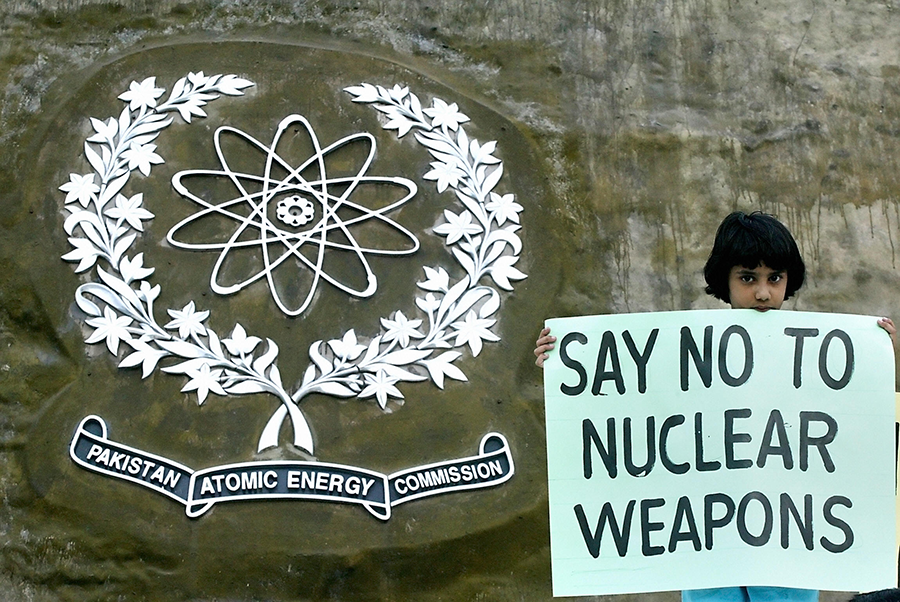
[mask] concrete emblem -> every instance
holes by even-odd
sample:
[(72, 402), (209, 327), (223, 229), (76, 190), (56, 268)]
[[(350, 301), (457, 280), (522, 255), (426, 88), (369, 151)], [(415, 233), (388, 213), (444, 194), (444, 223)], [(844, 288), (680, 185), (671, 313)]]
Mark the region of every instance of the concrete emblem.
[[(253, 336), (238, 321), (227, 336), (221, 336), (206, 324), (210, 311), (199, 309), (193, 300), (180, 309), (166, 309), (170, 321), (160, 325), (153, 308), (161, 287), (149, 280), (154, 271), (132, 247), (154, 215), (144, 208), (142, 192), (128, 197), (121, 193), (135, 170), (148, 177), (153, 166), (164, 162), (154, 141), (178, 113), (185, 122), (207, 115), (202, 107), (221, 96), (239, 96), (254, 83), (233, 75), (206, 76), (200, 71), (177, 80), (168, 96), (152, 76), (132, 85), (118, 98), (127, 104), (118, 117), (91, 120), (94, 133), (85, 140), (84, 151), (92, 172), (71, 175), (65, 185), (66, 232), (73, 249), (62, 258), (77, 264), (75, 270), (97, 278), (78, 287), (75, 298), (91, 331), (86, 343), (104, 343), (123, 368), (141, 367), (144, 379), (157, 369), (186, 377), (182, 391), (195, 393), (198, 405), (214, 396), (271, 393), (281, 402), (259, 437), (257, 452), (279, 446), (280, 427), (290, 418), (293, 445), (312, 454), (315, 441), (299, 403), (311, 392), (343, 398), (373, 399), (385, 411), (389, 399), (403, 399), (398, 383), (430, 380), (441, 389), (446, 379), (467, 380), (455, 363), (466, 347), (477, 357), (486, 341), (500, 340), (492, 330), (501, 300), (500, 290), (512, 290), (513, 282), (527, 277), (515, 267), (523, 245), (517, 234), (522, 207), (512, 195), (495, 191), (504, 172), (493, 141), (482, 143), (468, 137), (462, 125), (470, 119), (455, 105), (435, 97), (428, 108), (407, 87), (364, 84), (344, 88), (353, 102), (371, 106), (383, 115), (383, 127), (402, 137), (410, 133), (434, 160), (422, 178), (436, 183), (438, 193), (453, 192), (462, 209), (446, 209), (432, 231), (441, 236), (464, 274), (454, 281), (444, 266), (425, 266), (414, 310), (397, 310), (380, 319), (381, 331), (366, 337), (349, 328), (338, 339), (314, 341), (309, 348), (310, 362), (296, 386), (285, 385), (278, 363), (279, 346), (273, 339)], [(222, 126), (213, 135), (221, 170), (181, 170), (172, 177), (173, 188), (200, 208), (170, 229), (167, 242), (181, 249), (221, 252), (209, 279), (212, 291), (231, 295), (264, 278), (277, 307), (288, 316), (299, 316), (309, 307), (321, 279), (352, 296), (367, 297), (376, 293), (378, 280), (365, 257), (370, 254), (407, 255), (419, 249), (418, 238), (390, 215), (417, 195), (417, 185), (404, 177), (368, 175), (377, 140), (367, 132), (350, 135), (323, 147), (308, 119), (293, 113), (279, 122), (270, 147), (234, 127)], [(363, 501), (373, 515), (388, 519), (392, 503), (463, 488), (482, 487), (505, 481), (514, 474), (512, 459), (503, 435), (493, 433), (482, 439), (482, 453), (501, 454), (504, 464), (484, 476), (461, 460), (439, 467), (440, 486), (432, 490), (417, 480), (399, 478), (397, 490), (385, 475), (379, 499)], [(147, 470), (130, 473), (143, 451), (116, 452), (119, 464), (128, 456), (124, 472), (109, 471), (110, 451), (97, 441), (84, 449), (79, 441), (106, 436), (105, 423), (97, 416), (86, 417), (72, 441), (71, 456), (83, 467), (138, 482)], [(241, 466), (256, 487), (248, 497), (270, 497), (308, 462), (266, 471), (264, 466)], [(235, 248), (255, 248), (263, 258), (263, 268), (236, 283), (221, 283), (220, 268)], [(196, 243), (182, 239), (180, 230), (211, 215), (231, 221), (233, 229), (221, 239)], [(262, 173), (234, 171), (220, 141), (228, 134), (260, 154)], [(368, 148), (353, 177), (328, 177), (329, 153), (354, 143)], [(366, 287), (355, 288), (327, 269), (328, 254), (336, 250), (354, 255), (365, 272)], [(279, 155), (279, 141), (286, 130), (302, 127), (315, 152), (297, 165)], [(359, 244), (353, 228), (368, 221), (401, 233), (400, 249)], [(291, 267), (312, 273), (312, 284), (290, 303), (274, 277), (275, 270)], [(208, 201), (188, 183), (197, 178), (223, 179), (233, 185), (232, 194)], [(354, 199), (354, 193), (373, 184), (392, 190), (390, 201), (374, 208)], [(214, 504), (163, 492), (185, 502), (190, 516), (198, 516)], [(341, 473), (327, 481), (329, 487), (359, 480), (361, 494), (365, 478)], [(158, 485), (177, 485), (179, 472), (165, 473)], [(198, 495), (215, 493), (207, 476)], [(245, 499), (228, 486), (225, 492), (231, 499)], [(243, 482), (219, 475), (226, 485)], [(419, 468), (399, 472), (414, 478)], [(364, 470), (338, 466), (338, 471)]]

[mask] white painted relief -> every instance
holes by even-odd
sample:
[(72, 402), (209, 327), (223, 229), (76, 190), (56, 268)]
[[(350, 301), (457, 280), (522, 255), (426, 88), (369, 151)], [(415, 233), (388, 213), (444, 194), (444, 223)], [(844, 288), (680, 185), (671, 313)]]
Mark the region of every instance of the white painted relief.
[[(401, 137), (411, 134), (433, 160), (423, 177), (448, 197), (448, 205), (432, 230), (443, 239), (459, 267), (423, 266), (423, 277), (411, 302), (377, 321), (310, 344), (308, 367), (286, 380), (278, 366), (279, 347), (273, 339), (253, 336), (239, 321), (223, 336), (206, 325), (209, 312), (192, 301), (180, 309), (167, 308), (168, 321), (158, 322), (154, 305), (161, 292), (135, 243), (154, 216), (143, 205), (143, 193), (122, 194), (135, 171), (147, 177), (153, 167), (164, 162), (155, 140), (173, 122), (175, 112), (186, 122), (206, 115), (202, 107), (223, 95), (238, 96), (253, 83), (234, 75), (205, 76), (201, 71), (179, 79), (168, 93), (152, 77), (134, 83), (119, 97), (126, 105), (118, 117), (91, 120), (94, 133), (85, 140), (84, 150), (90, 171), (72, 174), (65, 185), (65, 229), (73, 249), (62, 256), (89, 280), (78, 287), (75, 297), (91, 330), (86, 343), (104, 344), (124, 368), (140, 368), (145, 378), (157, 369), (186, 378), (182, 391), (194, 393), (200, 405), (210, 397), (269, 392), (281, 402), (259, 437), (258, 452), (278, 445), (279, 428), (289, 417), (294, 445), (313, 454), (314, 440), (299, 404), (310, 393), (373, 401), (385, 410), (390, 399), (403, 401), (399, 384), (429, 380), (442, 389), (446, 379), (467, 380), (455, 362), (467, 349), (476, 357), (485, 343), (500, 340), (492, 330), (501, 304), (501, 293), (526, 276), (515, 266), (523, 247), (518, 233), (522, 206), (499, 188), (504, 169), (493, 141), (482, 143), (468, 137), (463, 126), (469, 119), (455, 104), (436, 98), (426, 108), (407, 87), (364, 84), (345, 88), (353, 102), (370, 106), (383, 115), (383, 127)], [(220, 253), (209, 280), (212, 291), (229, 295), (265, 278), (275, 303), (286, 315), (297, 316), (307, 309), (321, 280), (355, 297), (376, 294), (378, 279), (366, 261), (369, 254), (412, 254), (420, 247), (417, 237), (389, 214), (404, 203), (413, 202), (418, 187), (405, 177), (368, 175), (377, 142), (370, 133), (354, 134), (322, 147), (311, 123), (303, 116), (293, 114), (280, 121), (268, 146), (235, 127), (221, 126), (213, 137), (222, 169), (181, 171), (172, 178), (175, 189), (197, 207), (195, 213), (171, 229), (166, 239), (179, 248)], [(227, 240), (193, 243), (180, 239), (181, 227), (212, 213), (231, 220), (235, 229)], [(220, 268), (229, 253), (240, 246), (258, 248), (265, 268), (238, 282), (223, 281)], [(261, 174), (233, 171), (220, 143), (223, 136), (236, 136), (258, 151), (265, 168)], [(336, 248), (356, 255), (366, 274), (366, 288), (354, 288), (327, 270), (328, 253)], [(300, 125), (316, 150), (305, 162), (294, 166), (278, 155), (278, 141), (287, 127)], [(367, 155), (353, 177), (328, 178), (328, 153), (350, 144), (368, 145)], [(378, 248), (357, 244), (353, 229), (365, 220), (400, 233), (407, 243), (399, 248)], [(311, 274), (313, 283), (297, 303), (288, 303), (273, 274), (293, 267)], [(229, 198), (205, 200), (191, 188), (196, 177), (229, 179), (236, 191)], [(375, 210), (357, 202), (353, 194), (371, 184), (392, 188), (396, 200)], [(310, 166), (317, 176), (311, 179), (302, 175)], [(348, 219), (343, 209), (353, 209)]]

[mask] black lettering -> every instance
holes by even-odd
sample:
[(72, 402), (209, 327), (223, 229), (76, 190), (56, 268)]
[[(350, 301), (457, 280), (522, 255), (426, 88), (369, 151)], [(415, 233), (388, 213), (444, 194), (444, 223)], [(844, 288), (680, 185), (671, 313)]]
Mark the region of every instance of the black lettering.
[(632, 431), (632, 421), (630, 417), (625, 417), (623, 432), (624, 458), (626, 470), (634, 477), (640, 477), (648, 475), (654, 466), (656, 459), (655, 426), (655, 417), (649, 416), (646, 421), (646, 430), (647, 456), (646, 463), (642, 466), (635, 466), (633, 456), (633, 449), (634, 445)]
[(836, 527), (842, 531), (844, 535), (844, 541), (838, 544), (832, 542), (823, 536), (820, 540), (822, 547), (828, 551), (834, 553), (840, 553), (845, 551), (853, 545), (854, 541), (854, 535), (850, 526), (844, 521), (833, 515), (832, 510), (834, 506), (839, 504), (852, 509), (852, 502), (847, 498), (843, 496), (832, 496), (826, 500), (823, 509), (825, 521), (829, 524)]
[[(744, 384), (749, 378), (752, 372), (753, 366), (753, 348), (749, 333), (742, 327), (738, 325), (733, 325), (725, 330), (720, 341), (718, 359), (720, 376), (723, 382), (729, 386), (736, 387)], [(744, 356), (743, 369), (741, 373), (738, 377), (733, 377), (728, 370), (727, 361), (727, 349), (730, 338), (732, 334), (737, 334), (743, 340)]]
[(627, 505), (622, 529), (620, 531), (611, 503), (607, 501), (602, 507), (595, 531), (591, 533), (583, 507), (579, 504), (573, 507), (586, 545), (590, 554), (595, 558), (599, 558), (602, 534), (608, 522), (619, 556), (624, 557), (627, 553), (634, 507), (637, 501), (631, 500)]
[[(596, 368), (592, 389), (593, 395), (607, 395), (601, 391), (603, 382), (610, 380), (614, 380), (618, 394), (621, 395), (625, 393), (625, 386), (621, 371), (614, 334), (610, 331), (605, 331), (602, 337), (597, 359)], [(606, 370), (607, 360), (611, 360), (611, 370)]]
[(570, 332), (564, 336), (560, 342), (559, 352), (562, 363), (567, 367), (575, 371), (579, 377), (579, 381), (574, 387), (561, 382), (560, 390), (564, 395), (575, 396), (580, 394), (585, 390), (587, 383), (587, 374), (583, 365), (569, 356), (567, 352), (568, 346), (573, 340), (583, 345), (587, 343), (587, 338), (583, 333), (577, 332)]
[(706, 462), (703, 458), (703, 451), (704, 439), (702, 425), (702, 412), (696, 412), (694, 419), (695, 451), (695, 463), (697, 470), (701, 472), (718, 470), (721, 466), (720, 462), (716, 460)]
[[(839, 390), (847, 386), (852, 376), (854, 368), (854, 354), (852, 342), (848, 334), (841, 330), (837, 329), (828, 333), (823, 340), (819, 355), (819, 368), (820, 376), (827, 386), (834, 390)], [(845, 365), (843, 374), (840, 378), (835, 379), (828, 373), (827, 360), (828, 351), (831, 341), (837, 338), (843, 342), (845, 351)]]
[[(695, 551), (701, 551), (701, 543), (695, 520), (689, 498), (685, 496), (678, 499), (673, 528), (669, 539), (668, 550), (671, 553), (675, 551), (678, 543), (681, 541), (691, 541)], [(682, 531), (682, 525), (685, 521), (687, 524), (687, 531)]]
[(789, 516), (792, 516), (799, 530), (805, 546), (808, 550), (813, 550), (814, 546), (813, 540), (812, 507), (813, 500), (811, 494), (804, 495), (804, 514), (802, 518), (791, 497), (786, 493), (782, 493), (780, 497), (781, 541), (781, 545), (783, 549), (788, 549), (789, 545)]
[(751, 441), (751, 436), (747, 433), (734, 433), (734, 420), (741, 418), (750, 418), (752, 411), (747, 408), (742, 409), (731, 409), (725, 411), (725, 429), (724, 433), (726, 469), (739, 469), (751, 467), (753, 463), (748, 459), (735, 459), (734, 454), (734, 443), (743, 443)]
[(609, 446), (604, 445), (591, 419), (584, 419), (582, 424), (583, 454), (583, 470), (585, 479), (591, 478), (593, 473), (592, 463), (591, 442), (596, 448), (606, 468), (610, 478), (615, 478), (617, 474), (617, 466), (615, 430), (615, 419), (611, 417), (607, 421), (607, 439)]
[(642, 394), (646, 392), (646, 370), (649, 359), (656, 342), (659, 332), (659, 328), (654, 328), (651, 332), (642, 352), (638, 352), (637, 347), (630, 332), (626, 330), (623, 333), (623, 338), (630, 354), (637, 368), (638, 384), (638, 392)]
[(685, 474), (689, 469), (691, 465), (687, 462), (677, 464), (673, 463), (668, 455), (667, 442), (669, 431), (676, 426), (683, 424), (685, 421), (685, 416), (680, 414), (671, 416), (666, 419), (661, 427), (659, 437), (659, 453), (660, 459), (665, 468), (674, 474)]
[(647, 557), (663, 554), (665, 551), (665, 546), (654, 546), (650, 545), (650, 534), (655, 531), (661, 531), (664, 527), (664, 523), (660, 522), (650, 522), (649, 513), (652, 508), (662, 507), (665, 503), (664, 499), (660, 498), (654, 498), (641, 500), (642, 554)]
[(707, 389), (712, 385), (712, 344), (713, 326), (705, 327), (702, 357), (691, 331), (687, 326), (681, 328), (680, 357), (680, 367), (681, 387), (682, 391), (689, 391), (688, 364), (689, 355), (693, 361), (701, 380)]
[[(705, 546), (707, 550), (712, 550), (713, 546), (713, 537), (714, 529), (724, 527), (730, 523), (734, 516), (735, 512), (735, 504), (731, 497), (723, 493), (708, 494), (704, 498), (704, 517), (705, 539)], [(713, 506), (718, 503), (725, 506), (725, 513), (720, 518), (714, 518)]]
[[(757, 460), (757, 466), (761, 468), (765, 467), (768, 455), (779, 455), (782, 457), (784, 469), (793, 469), (793, 459), (784, 421), (782, 416), (779, 410), (775, 409), (770, 412), (763, 436)], [(777, 446), (773, 444), (773, 440), (776, 430), (779, 442)]]
[[(756, 491), (748, 493), (744, 496), (738, 506), (737, 521), (737, 526), (739, 534), (742, 540), (749, 545), (756, 547), (764, 546), (770, 539), (773, 528), (773, 512), (771, 504), (766, 496), (760, 492)], [(755, 500), (761, 504), (765, 517), (763, 527), (759, 535), (755, 536), (750, 533), (746, 523), (746, 516), (749, 503)]]
[[(808, 412), (800, 412), (800, 470), (807, 471), (809, 464), (809, 447), (814, 446), (818, 449), (826, 471), (830, 473), (835, 471), (835, 466), (826, 446), (835, 439), (838, 429), (837, 423), (833, 417), (822, 412), (812, 411)], [(810, 437), (809, 432), (809, 426), (812, 421), (823, 422), (828, 426), (825, 434), (819, 437)]]
[(805, 337), (816, 337), (819, 333), (818, 329), (812, 328), (789, 328), (784, 329), (784, 335), (795, 337), (795, 344), (793, 368), (793, 384), (795, 388), (800, 388), (802, 381), (802, 360), (804, 341)]

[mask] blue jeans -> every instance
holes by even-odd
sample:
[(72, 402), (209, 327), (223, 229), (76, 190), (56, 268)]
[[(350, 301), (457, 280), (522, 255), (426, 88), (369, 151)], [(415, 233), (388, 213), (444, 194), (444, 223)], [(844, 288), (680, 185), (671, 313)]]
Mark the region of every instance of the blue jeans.
[(682, 591), (682, 602), (818, 602), (818, 590), (772, 587), (753, 587), (734, 587), (691, 590)]

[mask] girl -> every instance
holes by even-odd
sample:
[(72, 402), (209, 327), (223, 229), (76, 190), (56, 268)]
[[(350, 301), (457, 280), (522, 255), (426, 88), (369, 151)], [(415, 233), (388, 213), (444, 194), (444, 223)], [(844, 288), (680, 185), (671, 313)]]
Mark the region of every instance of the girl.
[[(762, 312), (780, 309), (783, 303), (799, 290), (805, 280), (805, 267), (795, 240), (787, 228), (773, 216), (759, 212), (749, 214), (734, 212), (726, 217), (718, 228), (712, 250), (704, 269), (707, 293), (729, 304), (734, 309), (754, 309)], [(819, 599), (817, 590), (771, 587), (730, 587), (682, 591), (682, 602), (815, 602)], [(536, 364), (542, 368), (548, 352), (554, 348), (555, 337), (551, 336), (548, 328), (543, 328), (536, 342)], [(889, 318), (880, 318), (877, 323), (895, 340), (896, 328)]]

